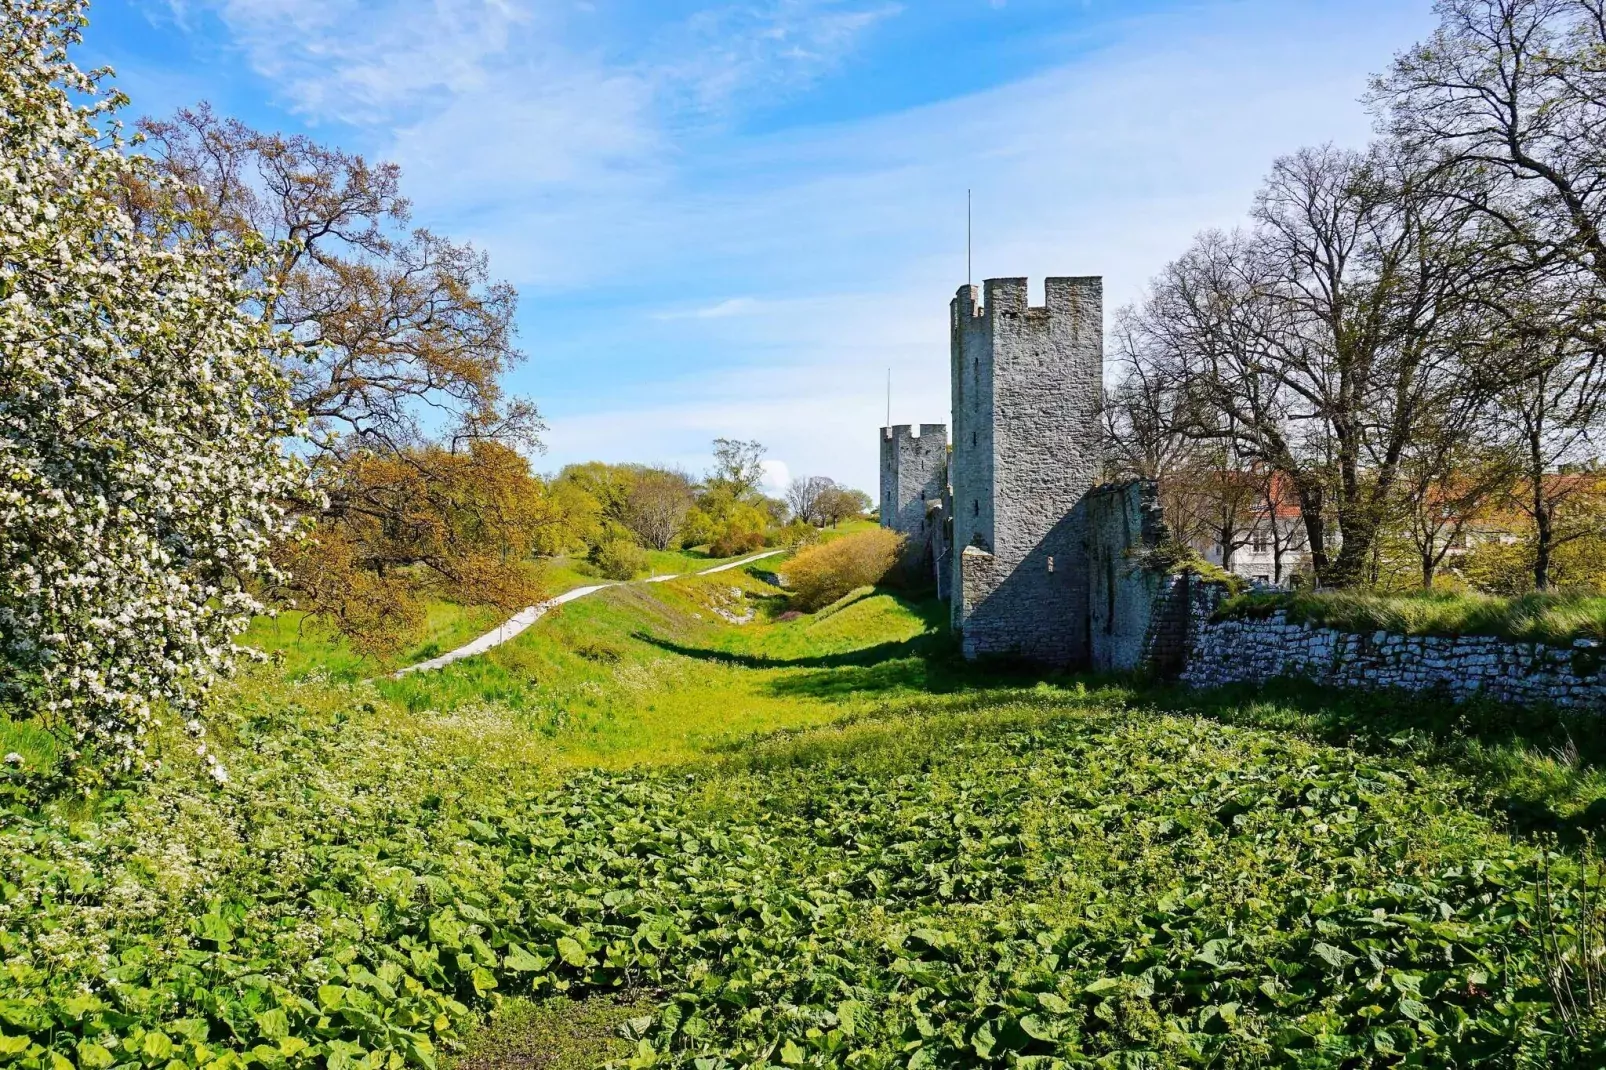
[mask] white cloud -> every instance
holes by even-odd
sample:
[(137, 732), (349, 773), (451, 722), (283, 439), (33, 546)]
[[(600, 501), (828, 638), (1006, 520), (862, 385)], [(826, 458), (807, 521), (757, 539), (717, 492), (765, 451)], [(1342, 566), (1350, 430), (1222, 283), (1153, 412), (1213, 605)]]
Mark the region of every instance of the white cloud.
[(665, 85), (688, 95), (692, 104), (718, 111), (729, 108), (740, 94), (763, 93), (795, 89), (806, 85), (833, 69), (877, 24), (901, 12), (901, 5), (891, 3), (854, 4), (836, 0), (771, 0), (765, 3), (736, 3), (702, 10), (664, 35), (656, 54), (664, 58), (661, 68)]
[(1370, 126), (1357, 101), (1368, 73), (1429, 28), (1429, 5), (1367, 0), (1332, 5), (1263, 0), (1207, 0), (1112, 28), (1106, 48), (1070, 54), (1062, 67), (989, 90), (891, 114), (752, 137), (721, 127), (730, 109), (775, 99), (830, 71), (897, 9), (876, 0), (749, 0), (726, 3), (674, 27), (645, 31), (627, 47), (576, 45), (573, 5), (547, 0), (502, 4), (456, 0), (211, 0), (254, 67), (276, 79), (290, 101), (316, 119), (388, 115), (370, 128), (381, 149), (401, 162), (421, 220), (488, 249), (494, 271), (522, 287), (530, 365), (516, 385), (543, 401), (552, 422), (550, 464), (589, 458), (666, 461), (702, 470), (715, 435), (757, 438), (798, 473), (829, 475), (873, 491), (887, 368), (892, 367), (895, 423), (947, 419), (947, 302), (965, 274), (964, 190), (975, 188), (975, 276), (1103, 273), (1108, 309), (1138, 296), (1145, 281), (1201, 227), (1236, 223), (1274, 155), (1313, 141), (1363, 142)]
[(782, 497), (791, 481), (790, 467), (784, 461), (776, 459), (767, 459), (762, 462), (763, 478), (759, 489), (770, 497)]
[(725, 299), (712, 304), (693, 308), (665, 311), (652, 314), (654, 318), (662, 320), (689, 319), (720, 319), (735, 316), (754, 314), (761, 306), (758, 301), (743, 297)]
[(183, 0), (184, 7), (211, 7), (227, 27), (253, 69), (276, 85), (295, 109), (313, 117), (356, 123), (385, 120), (431, 94), (470, 92), (483, 84), (487, 61), (505, 52), (513, 34), (534, 29), (541, 11), (534, 6), (490, 0)]

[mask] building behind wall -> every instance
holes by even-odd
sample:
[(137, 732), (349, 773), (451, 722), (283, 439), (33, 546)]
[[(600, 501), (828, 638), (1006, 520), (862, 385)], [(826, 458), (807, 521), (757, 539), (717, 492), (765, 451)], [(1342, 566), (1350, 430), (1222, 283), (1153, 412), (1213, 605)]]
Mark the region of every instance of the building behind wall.
[(1102, 281), (1100, 277), (1046, 279), (1044, 307), (1030, 307), (1026, 278), (988, 279), (980, 296), (975, 286), (962, 287), (951, 306), (951, 378), (954, 442), (949, 478), (952, 491), (952, 620), (965, 657), (1004, 656), (1060, 667), (1086, 665), (1089, 659), (1088, 573), (1083, 498), (1098, 480), (1101, 465)]

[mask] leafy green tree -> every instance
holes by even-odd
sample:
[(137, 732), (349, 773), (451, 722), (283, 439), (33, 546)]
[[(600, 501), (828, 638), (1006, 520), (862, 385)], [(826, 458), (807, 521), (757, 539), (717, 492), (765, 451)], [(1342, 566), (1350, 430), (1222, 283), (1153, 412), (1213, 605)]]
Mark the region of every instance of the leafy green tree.
[(756, 492), (763, 479), (763, 459), (767, 450), (760, 442), (723, 438), (717, 438), (713, 444), (715, 463), (706, 480), (708, 490), (725, 492), (734, 500), (740, 500)]

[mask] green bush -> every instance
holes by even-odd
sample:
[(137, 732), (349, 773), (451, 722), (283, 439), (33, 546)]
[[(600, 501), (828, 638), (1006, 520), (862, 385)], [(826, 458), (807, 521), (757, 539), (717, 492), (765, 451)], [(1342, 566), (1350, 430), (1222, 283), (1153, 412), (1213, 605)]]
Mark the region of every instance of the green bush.
[(896, 565), (905, 540), (903, 536), (889, 530), (879, 528), (851, 534), (806, 548), (795, 555), (783, 568), (792, 592), (791, 606), (810, 613), (832, 603), (856, 589), (879, 584)]
[(592, 560), (603, 577), (612, 580), (627, 581), (647, 571), (649, 563), (646, 551), (632, 541), (622, 538), (613, 538), (600, 543), (592, 553)]
[(710, 555), (715, 558), (733, 557), (758, 551), (765, 547), (766, 539), (763, 531), (737, 528), (725, 528), (715, 539), (710, 547)]

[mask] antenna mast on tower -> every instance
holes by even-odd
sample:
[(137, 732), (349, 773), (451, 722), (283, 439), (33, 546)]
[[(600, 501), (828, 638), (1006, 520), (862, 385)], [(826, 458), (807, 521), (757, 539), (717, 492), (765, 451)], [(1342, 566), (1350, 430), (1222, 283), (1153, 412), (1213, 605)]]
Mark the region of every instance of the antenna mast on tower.
[(972, 259), (972, 190), (967, 187), (967, 287), (973, 283)]
[(889, 366), (887, 373), (887, 388), (886, 392), (887, 406), (887, 420), (886, 425), (890, 430), (891, 426), (891, 370)]

